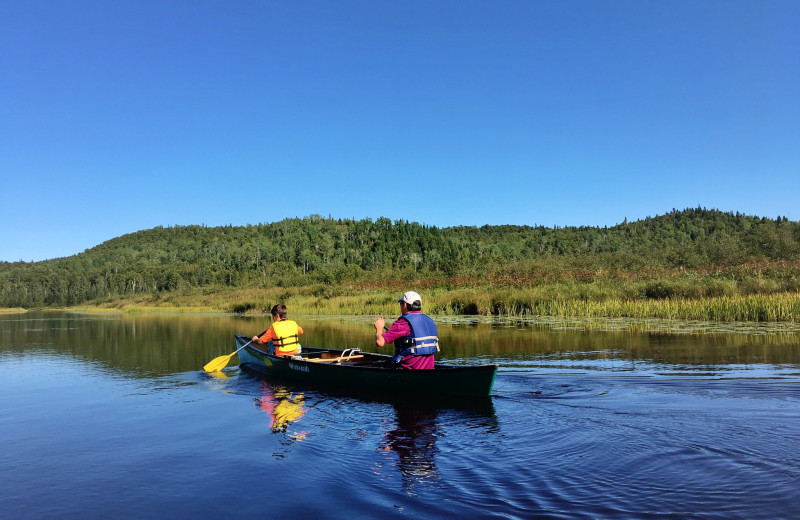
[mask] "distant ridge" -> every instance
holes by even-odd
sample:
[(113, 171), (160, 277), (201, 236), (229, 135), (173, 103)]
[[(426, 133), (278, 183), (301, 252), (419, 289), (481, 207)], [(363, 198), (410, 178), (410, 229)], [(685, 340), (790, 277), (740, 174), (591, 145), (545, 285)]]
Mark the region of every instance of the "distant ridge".
[(150, 294), (190, 287), (249, 287), (330, 284), (390, 277), (424, 276), (430, 278), (483, 277), (500, 267), (518, 266), (520, 270), (533, 269), (531, 262), (547, 261), (565, 269), (602, 269), (691, 268), (732, 265), (751, 260), (794, 260), (800, 255), (800, 223), (781, 217), (773, 219), (697, 207), (607, 227), (553, 227), (515, 225), (434, 227), (402, 220), (392, 221), (386, 218), (356, 220), (326, 218), (316, 215), (256, 225), (209, 227), (197, 225), (153, 228), (120, 236), (74, 256), (38, 262), (0, 262), (0, 307), (26, 307), (48, 305), (74, 305), (95, 299)]

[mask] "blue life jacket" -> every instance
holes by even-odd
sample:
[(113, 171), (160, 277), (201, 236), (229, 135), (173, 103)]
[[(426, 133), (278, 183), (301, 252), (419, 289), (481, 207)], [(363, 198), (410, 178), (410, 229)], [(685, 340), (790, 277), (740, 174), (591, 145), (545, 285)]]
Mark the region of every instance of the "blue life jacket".
[(410, 326), (411, 331), (409, 335), (395, 340), (395, 359), (399, 356), (407, 356), (411, 355), (418, 356), (435, 354), (439, 349), (436, 325), (432, 319), (424, 314), (409, 313), (402, 315), (399, 319), (405, 320)]

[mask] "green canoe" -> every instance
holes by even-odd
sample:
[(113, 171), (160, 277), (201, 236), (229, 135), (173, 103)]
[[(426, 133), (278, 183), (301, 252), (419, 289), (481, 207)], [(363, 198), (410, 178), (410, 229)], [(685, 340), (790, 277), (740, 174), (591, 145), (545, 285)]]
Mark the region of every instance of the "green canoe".
[(434, 370), (401, 370), (396, 368), (388, 355), (363, 352), (358, 349), (335, 350), (303, 346), (301, 356), (279, 356), (271, 355), (248, 343), (250, 338), (237, 334), (235, 338), (237, 348), (245, 347), (238, 351), (241, 367), (261, 375), (316, 385), (384, 393), (437, 395), (442, 396), (487, 397), (491, 393), (497, 369), (497, 364), (459, 366), (436, 364)]

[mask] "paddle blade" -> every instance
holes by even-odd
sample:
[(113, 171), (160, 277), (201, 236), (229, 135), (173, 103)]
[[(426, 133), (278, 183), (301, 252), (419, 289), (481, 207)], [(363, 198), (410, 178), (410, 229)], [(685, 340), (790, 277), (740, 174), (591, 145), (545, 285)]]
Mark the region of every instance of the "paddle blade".
[(213, 372), (218, 371), (225, 367), (229, 362), (232, 357), (235, 353), (227, 355), (220, 356), (212, 360), (203, 367), (206, 372)]

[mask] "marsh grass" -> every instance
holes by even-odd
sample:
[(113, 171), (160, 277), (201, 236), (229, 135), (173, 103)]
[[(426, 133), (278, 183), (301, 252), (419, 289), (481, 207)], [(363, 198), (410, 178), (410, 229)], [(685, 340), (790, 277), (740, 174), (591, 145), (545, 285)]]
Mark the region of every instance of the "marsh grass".
[(730, 268), (709, 268), (690, 271), (674, 270), (607, 271), (567, 270), (535, 271), (542, 277), (527, 273), (503, 273), (481, 278), (452, 277), (444, 279), (403, 277), (391, 278), (388, 271), (384, 277), (340, 283), (311, 283), (307, 285), (258, 288), (194, 287), (123, 300), (108, 299), (80, 309), (103, 309), (130, 312), (154, 312), (162, 311), (184, 313), (209, 312), (255, 315), (267, 314), (275, 303), (286, 303), (292, 313), (314, 315), (373, 315), (394, 316), (398, 311), (397, 298), (409, 288), (421, 293), (425, 312), (442, 317), (464, 316), (513, 318), (536, 317), (661, 319), (670, 320), (702, 320), (714, 322), (800, 322), (800, 263), (777, 264), (773, 262), (764, 264), (752, 263)]
[[(737, 295), (736, 287), (726, 282), (692, 288), (685, 284), (621, 284), (567, 282), (533, 287), (451, 287), (435, 286), (422, 290), (424, 311), (436, 316), (517, 317), (630, 318), (639, 319), (698, 320), (717, 322), (800, 322), (800, 292), (790, 292)], [(164, 311), (178, 313), (216, 312), (255, 315), (268, 314), (272, 305), (283, 301), (293, 314), (324, 315), (373, 315), (394, 316), (399, 311), (397, 300), (401, 293), (396, 289), (366, 288), (353, 286), (324, 288), (308, 287), (228, 290), (215, 293), (172, 294), (161, 298), (144, 298), (105, 303), (96, 307), (81, 307), (78, 311), (87, 309), (133, 312), (153, 312)]]
[(0, 314), (15, 314), (24, 313), (28, 312), (28, 310), (23, 308), (0, 308)]

